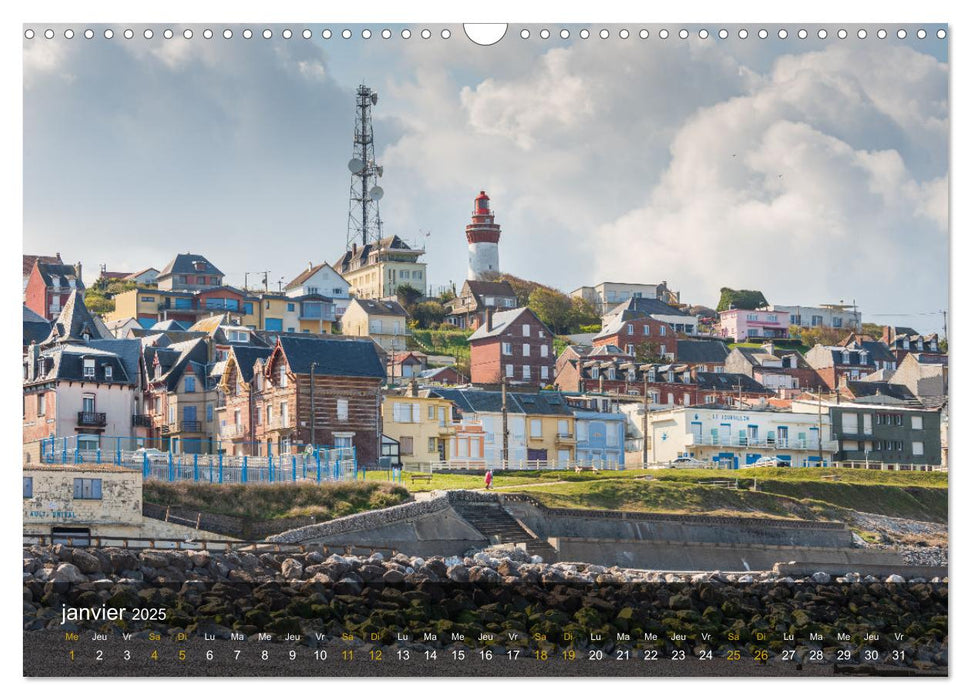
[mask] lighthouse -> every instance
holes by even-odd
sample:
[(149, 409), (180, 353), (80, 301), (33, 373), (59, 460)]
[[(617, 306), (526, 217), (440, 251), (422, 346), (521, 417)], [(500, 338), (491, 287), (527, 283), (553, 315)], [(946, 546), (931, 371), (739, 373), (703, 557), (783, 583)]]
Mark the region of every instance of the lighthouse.
[(490, 200), (485, 191), (481, 191), (474, 201), (471, 223), (466, 226), (466, 235), (468, 243), (469, 257), (468, 280), (484, 280), (489, 273), (499, 273), (499, 259), (498, 244), (501, 233), (500, 226), (494, 222), (494, 218), (490, 206)]

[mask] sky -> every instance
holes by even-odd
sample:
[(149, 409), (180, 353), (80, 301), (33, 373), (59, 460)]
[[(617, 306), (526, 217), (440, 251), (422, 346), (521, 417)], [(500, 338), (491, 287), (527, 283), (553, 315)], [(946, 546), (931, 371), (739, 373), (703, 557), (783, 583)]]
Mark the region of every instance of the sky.
[[(57, 37), (24, 39), (24, 250), (82, 262), (89, 283), (103, 263), (110, 271), (162, 267), (178, 252), (203, 253), (237, 286), (268, 269), (271, 288), (296, 276), (309, 262), (334, 261), (346, 241), (355, 89), (362, 82), (380, 94), (373, 113), (378, 162), (384, 166), (383, 231), (425, 246), (431, 290), (464, 280), (468, 263), (464, 231), (476, 193), (488, 191), (501, 229), (500, 264), (503, 271), (569, 290), (603, 281), (666, 283), (688, 303), (715, 306), (721, 286), (761, 289), (771, 304), (857, 303), (866, 320), (940, 332), (948, 300), (949, 41), (936, 38), (937, 25), (925, 25), (928, 37), (877, 37), (875, 26), (860, 40), (854, 24), (844, 40), (827, 24), (828, 37), (797, 38), (794, 24), (784, 40), (770, 24), (768, 38), (741, 38), (730, 24), (728, 39), (698, 37), (699, 25), (686, 25), (690, 38), (660, 38), (657, 25), (631, 25), (627, 40), (611, 25), (609, 39), (577, 36), (583, 25), (554, 25), (547, 40), (533, 24), (526, 40), (514, 24), (496, 46), (476, 46), (458, 25), (412, 26), (413, 38), (401, 39), (402, 25), (390, 25), (392, 39), (372, 38), (322, 38), (320, 25), (290, 25), (297, 33), (287, 41), (273, 25), (273, 38), (242, 38), (243, 25), (218, 25), (215, 37), (182, 38), (182, 25), (153, 25), (153, 39), (141, 36), (146, 25), (114, 25), (110, 41), (95, 24), (95, 37), (62, 38), (66, 25), (54, 25)], [(421, 26), (431, 28), (431, 39), (418, 37)], [(174, 38), (161, 37), (163, 26), (172, 26)]]

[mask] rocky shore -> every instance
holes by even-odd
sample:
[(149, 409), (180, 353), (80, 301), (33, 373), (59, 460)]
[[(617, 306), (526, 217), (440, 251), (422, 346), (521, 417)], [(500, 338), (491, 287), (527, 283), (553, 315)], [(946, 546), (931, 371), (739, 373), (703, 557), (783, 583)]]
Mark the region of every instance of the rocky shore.
[[(905, 579), (897, 574), (880, 579), (851, 572), (836, 577), (820, 572), (797, 580), (770, 572), (734, 573), (664, 573), (565, 562), (546, 564), (520, 550), (488, 549), (468, 557), (344, 556), (316, 551), (300, 553), (175, 551), (71, 548), (57, 545), (24, 547), (24, 631), (86, 629), (147, 634), (150, 630), (227, 638), (234, 632), (288, 634), (312, 646), (351, 631), (357, 639), (394, 643), (402, 631), (425, 644), (444, 646), (458, 638), (510, 646), (510, 631), (524, 644), (541, 638), (553, 644), (569, 632), (576, 647), (585, 649), (595, 631), (611, 650), (623, 634), (664, 651), (681, 646), (692, 652), (709, 635), (707, 643), (718, 653), (764, 646), (774, 655), (785, 647), (784, 634), (805, 654), (814, 648), (905, 649), (907, 663), (947, 665), (947, 580)], [(146, 623), (62, 622), (63, 607), (165, 608), (165, 619)]]

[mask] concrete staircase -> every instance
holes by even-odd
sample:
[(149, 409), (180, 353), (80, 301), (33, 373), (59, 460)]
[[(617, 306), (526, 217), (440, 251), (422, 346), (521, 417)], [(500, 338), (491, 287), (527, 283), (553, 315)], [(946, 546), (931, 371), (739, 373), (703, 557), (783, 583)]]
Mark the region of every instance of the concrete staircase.
[(527, 553), (541, 556), (544, 562), (556, 561), (556, 550), (546, 541), (538, 538), (528, 531), (498, 502), (485, 502), (462, 501), (453, 503), (453, 510), (494, 544), (525, 544)]

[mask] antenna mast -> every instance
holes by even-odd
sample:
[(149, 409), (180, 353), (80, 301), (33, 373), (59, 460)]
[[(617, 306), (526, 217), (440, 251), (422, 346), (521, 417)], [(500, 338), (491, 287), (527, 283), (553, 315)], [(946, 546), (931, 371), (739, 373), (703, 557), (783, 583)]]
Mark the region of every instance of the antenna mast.
[(382, 188), (377, 185), (377, 178), (383, 176), (383, 167), (376, 164), (375, 159), (371, 109), (377, 102), (378, 94), (365, 85), (359, 85), (356, 94), (356, 104), (353, 157), (348, 163), (348, 168), (352, 174), (350, 188), (346, 248), (351, 249), (353, 243), (359, 240), (364, 245), (379, 240), (381, 236), (381, 222), (378, 203), (384, 193)]

